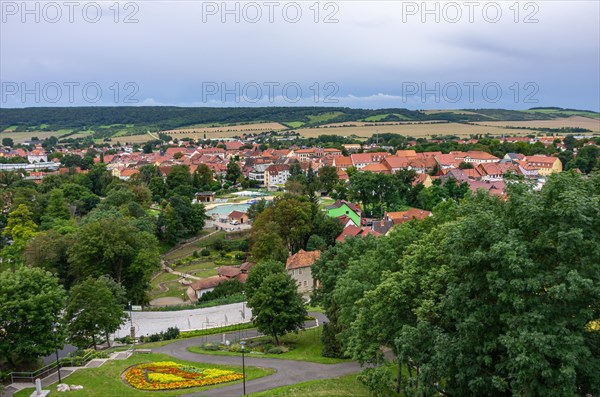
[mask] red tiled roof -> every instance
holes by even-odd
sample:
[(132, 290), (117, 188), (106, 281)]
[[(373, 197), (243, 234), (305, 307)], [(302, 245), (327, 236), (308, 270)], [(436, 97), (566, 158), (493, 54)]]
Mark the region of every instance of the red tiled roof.
[(381, 164), (369, 164), (362, 168), (363, 173), (364, 172), (368, 172), (366, 171), (377, 173), (388, 173), (391, 171), (385, 165)]
[(289, 257), (286, 262), (286, 269), (289, 270), (299, 268), (308, 267), (312, 265), (320, 257), (321, 251), (306, 251), (302, 249), (295, 254)]
[(393, 224), (401, 224), (414, 219), (421, 220), (426, 218), (431, 215), (430, 211), (423, 210), (415, 208), (411, 208), (407, 211), (393, 212), (388, 212), (385, 214), (385, 218), (389, 219), (395, 223)]
[(340, 235), (336, 238), (336, 241), (344, 241), (347, 237), (356, 236), (361, 232), (360, 228), (352, 224), (344, 229)]
[(228, 215), (229, 218), (234, 219), (241, 219), (242, 217), (247, 215), (246, 213), (241, 211), (235, 210)]
[(218, 275), (222, 277), (233, 278), (237, 276), (237, 275), (241, 273), (241, 271), (239, 267), (231, 266), (220, 266), (218, 269)]
[(191, 284), (190, 287), (195, 291), (213, 288), (228, 280), (228, 277), (214, 276), (208, 278), (197, 281)]

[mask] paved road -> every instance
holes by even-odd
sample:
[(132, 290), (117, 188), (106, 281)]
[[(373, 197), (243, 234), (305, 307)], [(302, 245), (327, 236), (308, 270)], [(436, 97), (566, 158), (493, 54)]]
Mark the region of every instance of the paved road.
[[(163, 331), (170, 327), (176, 326), (181, 330), (187, 330), (211, 328), (243, 322), (248, 322), (252, 316), (251, 311), (242, 302), (231, 304), (199, 309), (172, 311), (136, 312), (132, 312), (132, 316), (133, 324), (136, 329), (136, 336), (147, 335)], [(113, 335), (116, 337), (123, 337), (129, 335), (130, 323), (129, 318), (124, 325)], [(242, 317), (242, 309), (246, 311)]]
[[(278, 371), (271, 375), (246, 382), (246, 394), (257, 392), (317, 379), (327, 379), (355, 373), (362, 369), (357, 362), (350, 362), (329, 365), (298, 361), (251, 357), (246, 356), (245, 364), (251, 366), (271, 368)], [(241, 356), (222, 356), (198, 354), (187, 351), (187, 347), (199, 345), (207, 340), (206, 338), (192, 338), (179, 341), (153, 350), (156, 352), (166, 354), (179, 359), (205, 363), (227, 365), (241, 365)], [(184, 395), (190, 397), (207, 396), (230, 397), (242, 395), (242, 383), (220, 388)], [(236, 341), (238, 333), (228, 333), (225, 337), (231, 341)], [(321, 313), (309, 313), (319, 319), (320, 325), (325, 318)], [(257, 335), (256, 331), (247, 331), (243, 337), (253, 337)], [(219, 341), (222, 335), (212, 335), (208, 341)], [(306, 322), (307, 326), (314, 325), (314, 322)]]

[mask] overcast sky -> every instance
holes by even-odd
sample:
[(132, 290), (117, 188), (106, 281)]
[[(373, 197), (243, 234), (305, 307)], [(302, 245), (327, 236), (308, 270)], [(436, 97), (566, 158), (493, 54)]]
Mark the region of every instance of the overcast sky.
[(426, 9), (421, 1), (239, 2), (161, 1), (107, 2), (75, 1), (71, 7), (60, 2), (28, 2), (25, 10), (22, 2), (1, 0), (0, 51), (1, 107), (88, 105), (158, 105), (203, 106), (315, 105), (375, 108), (404, 107), (415, 109), (473, 108), (477, 107), (523, 109), (541, 105), (600, 110), (600, 1), (568, 1), (428, 2)]

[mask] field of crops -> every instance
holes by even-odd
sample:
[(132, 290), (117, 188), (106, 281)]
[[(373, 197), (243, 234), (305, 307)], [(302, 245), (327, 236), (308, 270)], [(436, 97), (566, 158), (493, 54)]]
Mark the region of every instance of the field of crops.
[(475, 124), (488, 126), (501, 127), (507, 126), (516, 127), (539, 128), (553, 128), (574, 127), (585, 128), (595, 132), (600, 132), (600, 119), (596, 119), (578, 116), (574, 116), (566, 118), (560, 118), (548, 120), (513, 121), (508, 121), (478, 122)]

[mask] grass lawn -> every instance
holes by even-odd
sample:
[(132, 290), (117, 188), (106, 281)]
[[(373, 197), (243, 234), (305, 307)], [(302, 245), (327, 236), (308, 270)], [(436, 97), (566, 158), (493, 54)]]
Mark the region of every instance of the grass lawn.
[[(132, 365), (149, 362), (164, 361), (173, 361), (195, 366), (201, 368), (214, 368), (242, 372), (241, 366), (228, 366), (207, 364), (177, 360), (169, 356), (162, 354), (150, 353), (152, 354), (136, 354), (126, 360), (112, 360), (107, 362), (99, 368), (78, 370), (64, 380), (69, 384), (82, 385), (84, 390), (68, 392), (69, 396), (103, 397), (110, 396), (128, 397), (145, 396), (153, 394), (163, 396), (177, 396), (208, 389), (226, 386), (236, 383), (241, 383), (241, 381), (229, 382), (213, 386), (191, 388), (168, 391), (158, 391), (154, 392), (138, 390), (128, 385), (121, 380), (120, 376), (123, 371)], [(272, 369), (245, 366), (247, 379), (253, 379), (268, 375), (274, 372)], [(35, 388), (29, 388), (16, 393), (14, 397), (28, 397)], [(55, 384), (50, 388), (55, 391)]]
[(202, 239), (194, 243), (177, 248), (165, 254), (164, 259), (170, 261), (174, 261), (192, 255), (194, 251), (201, 251), (205, 247), (209, 246), (217, 240), (222, 239), (225, 234), (223, 231), (219, 231), (207, 238)]
[(249, 394), (248, 396), (257, 397), (302, 397), (306, 396), (341, 397), (351, 396), (356, 397), (367, 397), (371, 396), (367, 387), (357, 380), (357, 374), (353, 374), (337, 378), (321, 380), (317, 380), (305, 382), (294, 385), (281, 387), (261, 392)]
[[(192, 271), (209, 270), (214, 270), (216, 275), (216, 268), (218, 267), (214, 262), (210, 261), (204, 261), (201, 259), (198, 260), (202, 262), (193, 262), (188, 264), (175, 266), (173, 270), (184, 273), (193, 274)], [(198, 276), (201, 277), (203, 276)]]
[[(347, 361), (343, 359), (324, 357), (321, 354), (323, 345), (320, 339), (322, 327), (302, 331), (297, 334), (293, 333), (288, 334), (280, 338), (280, 342), (284, 345), (291, 344), (295, 344), (295, 348), (285, 353), (277, 354), (269, 354), (257, 352), (248, 353), (248, 356), (271, 358), (290, 360), (314, 362), (324, 364), (335, 364)], [(237, 356), (242, 354), (240, 353), (225, 351), (211, 351), (202, 349), (200, 346), (193, 346), (187, 349), (194, 353), (217, 355), (228, 355)], [(254, 339), (266, 340), (270, 340), (270, 337), (262, 337)]]

